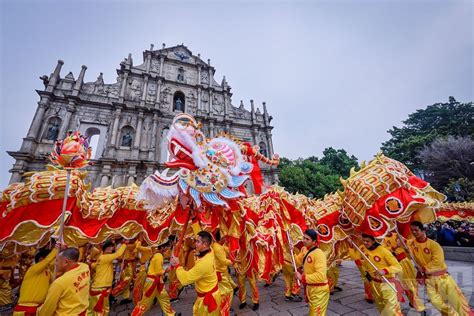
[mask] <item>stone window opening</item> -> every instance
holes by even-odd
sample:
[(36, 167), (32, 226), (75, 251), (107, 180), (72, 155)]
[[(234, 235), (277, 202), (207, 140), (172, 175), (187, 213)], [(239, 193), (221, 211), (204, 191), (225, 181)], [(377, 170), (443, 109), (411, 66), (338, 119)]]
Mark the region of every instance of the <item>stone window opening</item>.
[(264, 142), (260, 142), (259, 145), (259, 151), (263, 156), (268, 157), (267, 153), (268, 153), (267, 151), (267, 147), (265, 143)]
[(179, 91), (178, 91), (174, 94), (173, 101), (173, 111), (179, 111), (184, 113), (185, 111), (185, 96), (183, 92)]
[(49, 118), (47, 126), (43, 136), (44, 141), (45, 140), (53, 141), (57, 140), (59, 133), (62, 121), (59, 117), (55, 116)]
[(135, 131), (134, 130), (132, 126), (127, 125), (127, 126), (122, 127), (120, 137), (120, 146), (123, 147), (132, 147), (134, 136)]
[(85, 135), (88, 139), (89, 145), (92, 149), (91, 156), (92, 159), (98, 159), (99, 152), (98, 152), (100, 137), (100, 131), (99, 129), (94, 127), (90, 127), (85, 131)]

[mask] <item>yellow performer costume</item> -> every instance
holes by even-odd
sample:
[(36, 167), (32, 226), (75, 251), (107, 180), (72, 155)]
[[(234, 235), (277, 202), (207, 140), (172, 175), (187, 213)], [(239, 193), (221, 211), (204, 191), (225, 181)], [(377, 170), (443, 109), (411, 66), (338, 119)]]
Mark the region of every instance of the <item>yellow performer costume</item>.
[[(292, 301), (296, 299), (301, 300), (300, 296), (299, 298), (300, 287), (296, 281), (295, 276), (295, 272), (292, 261), (290, 252), (289, 251), (284, 251), (284, 263), (282, 268), (282, 272), (285, 285), (285, 297), (287, 301)], [(295, 253), (295, 257), (299, 256), (296, 252), (298, 248), (294, 248)]]
[(97, 262), (92, 265), (96, 272), (94, 276), (90, 291), (90, 295), (88, 315), (109, 315), (109, 297), (114, 275), (113, 265), (113, 261), (121, 257), (126, 249), (126, 245), (122, 244), (120, 248), (114, 253), (100, 255)]
[(96, 246), (91, 246), (91, 247), (86, 255), (86, 262), (89, 265), (91, 273), (91, 279), (93, 279), (95, 272), (95, 264), (101, 254), (101, 250)]
[(0, 260), (0, 306), (12, 304), (12, 286), (11, 286), (14, 276), (14, 269), (17, 265), (20, 259), (20, 255), (14, 255)]
[(407, 253), (400, 244), (398, 235), (394, 233), (389, 233), (384, 239), (383, 245), (388, 249), (389, 249), (399, 262), (402, 268), (402, 271), (400, 275), (400, 280), (411, 305), (415, 309), (420, 312), (425, 310), (425, 307), (423, 303), (418, 294), (418, 284), (416, 280), (416, 272), (412, 262), (409, 257)]
[[(169, 284), (168, 290), (170, 297), (172, 301), (177, 299), (179, 295), (179, 294), (183, 288), (182, 284), (178, 281), (176, 274), (176, 270), (175, 269), (171, 269), (168, 274)], [(184, 265), (184, 261), (183, 248), (179, 249), (178, 248), (179, 253), (178, 257), (179, 257), (181, 266), (182, 265)], [(165, 258), (170, 258), (172, 249), (169, 249), (164, 255)]]
[(255, 271), (249, 271), (241, 273), (237, 269), (237, 279), (239, 288), (238, 293), (239, 299), (241, 303), (241, 307), (246, 305), (247, 294), (245, 281), (247, 280), (250, 285), (251, 291), (251, 299), (254, 306), (259, 303), (259, 291), (257, 287), (257, 277)]
[(220, 315), (225, 316), (230, 315), (230, 309), (232, 304), (233, 292), (233, 288), (230, 275), (229, 276), (228, 268), (232, 263), (226, 256), (225, 248), (217, 242), (213, 242), (211, 247), (214, 253), (215, 259), (216, 269), (218, 280), (218, 284), (221, 295)]
[(66, 272), (52, 283), (49, 289), (44, 304), (39, 308), (38, 316), (50, 316), (55, 315), (59, 316), (66, 315), (76, 315), (85, 316), (88, 305), (90, 280), (90, 271), (88, 265), (83, 263), (78, 263), (75, 267)]
[(215, 258), (213, 252), (209, 250), (201, 252), (197, 259), (193, 268), (187, 271), (183, 267), (179, 266), (176, 269), (176, 274), (177, 278), (182, 285), (185, 286), (192, 283), (195, 283), (195, 289), (197, 293), (197, 297), (193, 307), (193, 315), (201, 316), (202, 315), (207, 315), (216, 316), (220, 314), (221, 294), (218, 286), (218, 282), (215, 265)]
[(318, 315), (325, 315), (329, 301), (329, 289), (327, 275), (327, 262), (325, 254), (321, 249), (315, 247), (304, 253), (303, 262), (303, 276), (302, 281), (305, 287), (305, 295), (309, 304), (309, 316)]
[(14, 316), (27, 315), (36, 315), (37, 308), (42, 304), (43, 304), (47, 295), (51, 280), (51, 273), (48, 266), (54, 261), (58, 251), (57, 249), (53, 249), (47, 256), (40, 261), (32, 265), (27, 271), (20, 289), (20, 294), (17, 306), (16, 306), (13, 314)]
[[(375, 270), (365, 259), (363, 262), (364, 269), (369, 273), (371, 279), (370, 283), (372, 292), (374, 296), (377, 307), (381, 315), (402, 315), (396, 292), (392, 290), (388, 284), (377, 274), (376, 275)], [(396, 259), (388, 249), (376, 243), (371, 249), (361, 246), (362, 250), (371, 262), (376, 266), (378, 270), (383, 270), (385, 273), (385, 277), (395, 288), (395, 280), (396, 274), (400, 273), (402, 269), (401, 266)]]
[(359, 251), (358, 251), (351, 245), (350, 245), (348, 250), (348, 254), (351, 259), (352, 260), (353, 260), (357, 267), (360, 273), (360, 276), (364, 284), (364, 296), (366, 300), (372, 303), (373, 303), (373, 296), (370, 283), (366, 277), (366, 271), (362, 263), (363, 259)]
[(151, 260), (146, 277), (145, 284), (143, 290), (142, 298), (138, 304), (135, 307), (132, 313), (132, 316), (136, 316), (143, 315), (151, 306), (156, 297), (165, 316), (173, 316), (176, 314), (172, 308), (170, 302), (170, 298), (164, 286), (163, 277), (164, 272), (163, 265), (163, 257), (161, 253), (156, 253)]
[(442, 247), (436, 242), (430, 239), (426, 238), (422, 243), (414, 239), (408, 242), (408, 246), (414, 257), (418, 266), (422, 268), (423, 278), (429, 298), (434, 307), (440, 311), (444, 315), (469, 315), (470, 311), (469, 305), (464, 295), (456, 283), (447, 271), (447, 266), (444, 259), (444, 253)]
[(132, 280), (134, 279), (136, 266), (135, 262), (137, 255), (137, 248), (138, 242), (136, 242), (131, 244), (127, 244), (126, 250), (124, 256), (123, 268), (120, 274), (120, 279), (116, 286), (112, 290), (112, 295), (115, 297), (121, 295), (124, 300), (131, 300), (131, 292)]
[(335, 262), (328, 268), (327, 273), (329, 288), (331, 294), (335, 291), (335, 287), (337, 287), (339, 276), (340, 271), (339, 270), (338, 262)]
[(153, 252), (151, 247), (142, 246), (141, 240), (137, 244), (137, 248), (139, 260), (139, 264), (138, 271), (133, 281), (134, 286), (132, 295), (133, 299), (133, 303), (136, 305), (142, 298), (143, 287), (147, 274), (147, 265), (148, 261), (152, 258)]

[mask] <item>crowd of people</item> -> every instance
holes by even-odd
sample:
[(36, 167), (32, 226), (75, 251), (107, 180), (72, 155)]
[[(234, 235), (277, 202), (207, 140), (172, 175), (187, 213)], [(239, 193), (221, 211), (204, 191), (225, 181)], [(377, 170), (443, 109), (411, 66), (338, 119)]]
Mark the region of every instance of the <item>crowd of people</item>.
[(474, 223), (470, 223), (466, 221), (448, 221), (442, 224), (439, 220), (431, 224), (428, 224), (427, 230), (427, 234), (428, 238), (435, 240), (443, 246), (468, 247), (474, 247)]
[[(12, 304), (12, 288), (15, 281), (21, 281), (19, 298), (14, 307), (13, 315), (108, 315), (112, 304), (119, 298), (118, 304), (134, 303), (133, 315), (143, 315), (155, 303), (159, 304), (165, 316), (181, 315), (175, 312), (172, 303), (177, 301), (184, 286), (193, 285), (197, 295), (193, 307), (192, 315), (230, 315), (233, 297), (237, 292), (240, 302), (239, 309), (248, 308), (245, 282), (250, 282), (252, 310), (259, 310), (258, 276), (253, 272), (242, 267), (246, 262), (231, 262), (225, 243), (217, 232), (200, 231), (182, 244), (176, 244), (173, 238), (158, 247), (147, 246), (142, 240), (124, 240), (108, 241), (99, 246), (88, 245), (78, 248), (68, 247), (59, 243), (50, 249), (40, 249), (34, 256), (34, 262), (21, 271), (23, 256), (0, 260), (0, 305)], [(405, 294), (413, 309), (423, 313), (426, 307), (418, 295), (419, 285), (425, 285), (431, 304), (444, 315), (470, 315), (471, 311), (466, 299), (453, 278), (449, 275), (442, 247), (434, 240), (427, 238), (427, 228), (419, 222), (411, 222), (412, 239), (406, 240), (392, 232), (381, 242), (372, 236), (363, 234), (360, 239), (352, 239), (348, 255), (356, 264), (365, 288), (365, 297), (368, 302), (374, 303), (381, 315), (401, 315), (400, 302)], [(338, 290), (339, 260), (329, 264), (324, 253), (318, 246), (318, 233), (311, 228), (304, 232), (303, 247), (294, 248), (294, 258), (287, 253), (284, 257), (285, 265), (272, 271), (273, 276), (281, 272), (285, 281), (285, 291), (282, 295), (282, 301), (301, 301), (302, 289), (309, 308), (308, 315), (326, 315), (331, 293)], [(236, 271), (237, 284), (229, 272), (231, 267)], [(297, 272), (293, 268), (293, 264), (297, 266)]]

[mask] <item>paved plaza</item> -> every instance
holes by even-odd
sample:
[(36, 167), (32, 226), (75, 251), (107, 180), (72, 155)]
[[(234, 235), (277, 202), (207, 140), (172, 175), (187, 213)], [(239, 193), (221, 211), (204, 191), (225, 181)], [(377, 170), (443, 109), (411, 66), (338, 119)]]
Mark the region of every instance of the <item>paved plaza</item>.
[[(329, 306), (328, 315), (378, 315), (375, 305), (367, 303), (364, 299), (363, 288), (359, 273), (353, 262), (343, 262), (340, 272), (339, 286), (344, 290), (341, 292), (337, 292), (331, 296)], [(284, 284), (283, 279), (280, 275), (272, 286), (265, 288), (263, 282), (259, 283), (260, 297), (260, 308), (257, 312), (251, 311), (251, 305), (242, 310), (238, 310), (239, 302), (237, 296), (234, 296), (233, 305), (233, 313), (230, 315), (240, 315), (244, 316), (257, 315), (267, 315), (271, 316), (290, 315), (308, 315), (308, 308), (305, 302), (286, 302), (284, 299)], [(471, 262), (447, 261), (450, 273), (464, 292), (472, 308), (474, 305), (473, 289), (474, 279), (474, 268)], [(192, 315), (192, 305), (195, 298), (195, 294), (194, 289), (190, 288), (182, 293), (178, 302), (173, 303), (173, 306), (177, 312), (182, 312), (182, 315)], [(111, 315), (124, 316), (130, 314), (133, 307), (131, 304), (127, 306), (115, 306), (112, 311)], [(426, 304), (428, 315), (440, 315), (427, 300), (426, 294), (423, 288), (419, 293)], [(415, 310), (410, 308), (408, 303), (402, 303), (402, 310), (405, 315), (420, 315)], [(161, 315), (161, 310), (158, 304), (146, 315)], [(251, 302), (250, 297), (246, 302)]]

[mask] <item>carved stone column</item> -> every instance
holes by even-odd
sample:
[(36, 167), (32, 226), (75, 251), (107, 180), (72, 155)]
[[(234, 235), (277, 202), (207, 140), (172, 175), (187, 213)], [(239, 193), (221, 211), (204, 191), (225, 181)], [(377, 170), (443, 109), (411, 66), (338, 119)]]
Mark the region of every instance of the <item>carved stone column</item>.
[(198, 87), (197, 98), (197, 108), (200, 110), (202, 110), (201, 99), (201, 94), (202, 92), (201, 87)]
[(155, 108), (158, 109), (160, 108), (161, 93), (162, 79), (160, 79), (158, 80), (157, 89), (157, 94), (155, 102)]
[(145, 75), (143, 89), (143, 93), (142, 93), (140, 105), (143, 106), (144, 106), (145, 101), (147, 96), (148, 82), (148, 77), (149, 76)]
[(103, 166), (102, 171), (102, 177), (100, 183), (100, 187), (105, 187), (109, 185), (109, 177), (111, 170), (111, 166), (107, 164)]
[(85, 71), (87, 70), (87, 66), (83, 65), (82, 65), (80, 73), (78, 78), (73, 89), (72, 95), (74, 96), (78, 96), (82, 86), (84, 77), (85, 75)]
[(155, 160), (156, 146), (156, 137), (158, 125), (158, 115), (156, 112), (153, 117), (153, 122), (151, 139), (151, 143), (150, 150), (148, 155), (148, 159), (151, 160)]
[(214, 122), (211, 120), (209, 123), (209, 134), (210, 138), (213, 138), (214, 136)]
[(268, 150), (269, 158), (271, 158), (272, 157), (274, 153), (273, 149), (272, 136), (270, 132), (267, 132), (266, 135), (267, 142), (268, 146)]
[(52, 92), (54, 89), (56, 85), (59, 80), (60, 72), (62, 67), (64, 63), (62, 60), (58, 60), (58, 61), (57, 65), (49, 81), (48, 85), (46, 89), (47, 92)]
[(209, 90), (209, 99), (207, 113), (210, 115), (212, 115), (212, 109), (213, 95), (213, 91), (211, 90)]
[(164, 56), (160, 56), (160, 64), (159, 75), (162, 76), (163, 76), (163, 70), (164, 60)]
[(122, 85), (121, 88), (119, 98), (119, 102), (123, 102), (124, 100), (126, 86), (127, 84), (128, 74), (126, 71), (123, 75)]
[(201, 66), (202, 65), (198, 64), (198, 77), (197, 84), (200, 85), (201, 83)]
[(117, 142), (118, 134), (118, 130), (121, 113), (121, 108), (116, 108), (116, 110), (114, 114), (114, 121), (112, 131), (111, 142), (111, 146), (118, 147), (117, 145), (118, 141)]
[(128, 186), (132, 185), (135, 181), (136, 171), (136, 166), (134, 165), (130, 165), (129, 170), (129, 172), (127, 184)]
[(140, 144), (142, 128), (144, 115), (142, 111), (140, 111), (138, 117), (138, 121), (135, 138), (134, 144), (134, 148), (137, 149), (139, 148)]
[(40, 128), (43, 122), (44, 116), (49, 100), (47, 99), (43, 99), (39, 102), (38, 103), (38, 107), (36, 112), (32, 123), (27, 135), (28, 138), (33, 138), (39, 140), (41, 136), (39, 134)]
[(70, 101), (67, 107), (66, 108), (66, 112), (64, 117), (62, 123), (58, 136), (58, 139), (63, 139), (65, 136), (68, 128), (70, 124), (70, 120), (72, 115), (75, 111), (75, 103), (71, 101)]

